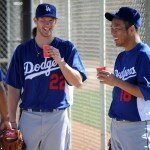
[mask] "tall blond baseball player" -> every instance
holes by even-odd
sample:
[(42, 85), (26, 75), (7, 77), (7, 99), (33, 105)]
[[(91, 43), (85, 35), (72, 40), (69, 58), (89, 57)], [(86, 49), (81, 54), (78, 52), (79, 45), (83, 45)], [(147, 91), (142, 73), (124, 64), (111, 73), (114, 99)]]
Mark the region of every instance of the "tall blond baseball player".
[[(77, 87), (80, 87), (86, 79), (86, 74), (85, 69), (76, 48), (73, 43), (64, 40), (60, 38), (52, 36), (53, 30), (57, 22), (56, 7), (50, 4), (43, 3), (39, 5), (36, 10), (36, 14), (34, 20), (37, 28), (36, 37), (26, 42), (19, 45), (16, 49), (12, 58), (9, 68), (6, 81), (8, 85), (8, 93), (10, 113), (10, 119), (12, 123), (12, 126), (16, 126), (16, 111), (18, 102), (21, 98), (20, 108), (22, 109), (22, 113), (21, 118), (19, 123), (19, 127), (23, 135), (27, 150), (69, 150), (70, 138), (69, 120), (68, 118), (67, 109), (70, 105), (69, 101), (70, 99), (68, 92), (68, 87), (69, 85)], [(48, 52), (50, 56), (49, 58), (44, 58), (42, 49), (43, 45), (49, 45), (50, 49)]]

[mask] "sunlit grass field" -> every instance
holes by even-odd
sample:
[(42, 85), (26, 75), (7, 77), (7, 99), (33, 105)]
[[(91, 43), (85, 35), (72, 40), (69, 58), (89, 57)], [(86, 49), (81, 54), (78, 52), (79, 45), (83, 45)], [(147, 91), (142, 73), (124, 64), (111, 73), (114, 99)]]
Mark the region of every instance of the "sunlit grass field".
[[(100, 117), (101, 117), (101, 104), (100, 95), (99, 91), (85, 91), (75, 90), (74, 95), (74, 103), (72, 107), (72, 119), (74, 120), (82, 123), (96, 128), (100, 128), (101, 124), (101, 120), (102, 121)], [(111, 125), (110, 124), (110, 120), (108, 116), (107, 115), (111, 99), (110, 95), (111, 91), (109, 90), (106, 97), (109, 99), (107, 99), (106, 112), (107, 126)]]

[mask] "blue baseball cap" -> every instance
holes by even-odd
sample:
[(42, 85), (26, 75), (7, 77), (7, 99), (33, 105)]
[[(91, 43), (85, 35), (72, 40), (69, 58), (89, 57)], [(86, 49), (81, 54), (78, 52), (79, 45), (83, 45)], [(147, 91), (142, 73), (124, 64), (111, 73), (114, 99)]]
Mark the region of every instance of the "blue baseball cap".
[(39, 4), (36, 10), (36, 15), (35, 16), (36, 18), (43, 17), (50, 17), (57, 18), (56, 11), (56, 7), (53, 5), (45, 3), (41, 3), (43, 4)]
[(122, 20), (127, 21), (133, 24), (137, 29), (141, 26), (142, 20), (140, 15), (138, 11), (132, 8), (128, 7), (121, 7), (118, 12), (115, 13), (115, 14), (107, 12), (105, 14), (105, 18), (110, 21), (112, 21), (114, 17), (115, 18)]

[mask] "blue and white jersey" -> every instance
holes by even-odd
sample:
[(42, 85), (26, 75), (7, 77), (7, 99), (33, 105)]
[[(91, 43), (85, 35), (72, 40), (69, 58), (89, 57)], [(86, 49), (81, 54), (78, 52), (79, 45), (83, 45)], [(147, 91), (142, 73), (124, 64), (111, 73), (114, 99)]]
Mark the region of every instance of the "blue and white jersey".
[(141, 99), (130, 94), (123, 90), (118, 87), (114, 87), (112, 96), (113, 98), (109, 112), (109, 116), (112, 118), (122, 119), (132, 121), (139, 121), (150, 120), (150, 48), (145, 44), (141, 42), (141, 43), (137, 44), (136, 47), (129, 51), (124, 51), (119, 54), (117, 58), (115, 63), (114, 72), (115, 76), (123, 80), (139, 87), (144, 97), (144, 100)]
[[(37, 109), (50, 110), (60, 108), (65, 108), (69, 106), (70, 96), (68, 92), (68, 84), (65, 79), (58, 65), (53, 58), (44, 58), (42, 53), (42, 49), (36, 44), (35, 39), (32, 39), (22, 44), (17, 47), (13, 55), (8, 71), (6, 79), (6, 83), (18, 89), (21, 89), (21, 97), (22, 103), (21, 101), (20, 107), (24, 109)], [(75, 47), (71, 42), (67, 41), (63, 41), (62, 39), (55, 37), (51, 44), (55, 48), (59, 49), (61, 57), (64, 58), (65, 62), (71, 67), (79, 71), (82, 77), (83, 81), (85, 81), (87, 77), (86, 76), (85, 68)]]
[(2, 73), (1, 67), (0, 69), (0, 82), (3, 80)]
[(5, 82), (5, 79), (6, 77), (2, 69), (0, 67), (0, 82), (3, 81)]

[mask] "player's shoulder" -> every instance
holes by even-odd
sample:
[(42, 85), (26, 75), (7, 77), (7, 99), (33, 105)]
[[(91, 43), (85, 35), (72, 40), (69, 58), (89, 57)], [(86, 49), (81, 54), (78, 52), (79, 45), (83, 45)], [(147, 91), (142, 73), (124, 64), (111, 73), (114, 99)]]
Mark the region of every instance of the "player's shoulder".
[(71, 41), (63, 39), (59, 37), (55, 37), (55, 43), (56, 41), (59, 45), (64, 46), (66, 46), (71, 47), (69, 46), (73, 47), (74, 45)]
[(148, 44), (141, 42), (140, 44), (138, 53), (141, 55), (150, 55), (150, 48)]
[(133, 54), (133, 53), (137, 55), (140, 55), (142, 58), (142, 56), (146, 56), (150, 55), (150, 48), (146, 43), (142, 42), (138, 43), (132, 50), (133, 51), (123, 51), (118, 54), (118, 57), (122, 57), (124, 55), (129, 54)]
[(136, 50), (137, 54), (136, 57), (137, 55), (136, 59), (137, 57), (137, 61), (140, 65), (141, 62), (143, 64), (150, 63), (150, 47), (145, 43), (141, 42), (138, 44), (137, 51)]
[(17, 46), (15, 51), (18, 52), (22, 52), (26, 49), (30, 47), (34, 46), (34, 39), (31, 39), (26, 41), (22, 43), (21, 43)]

